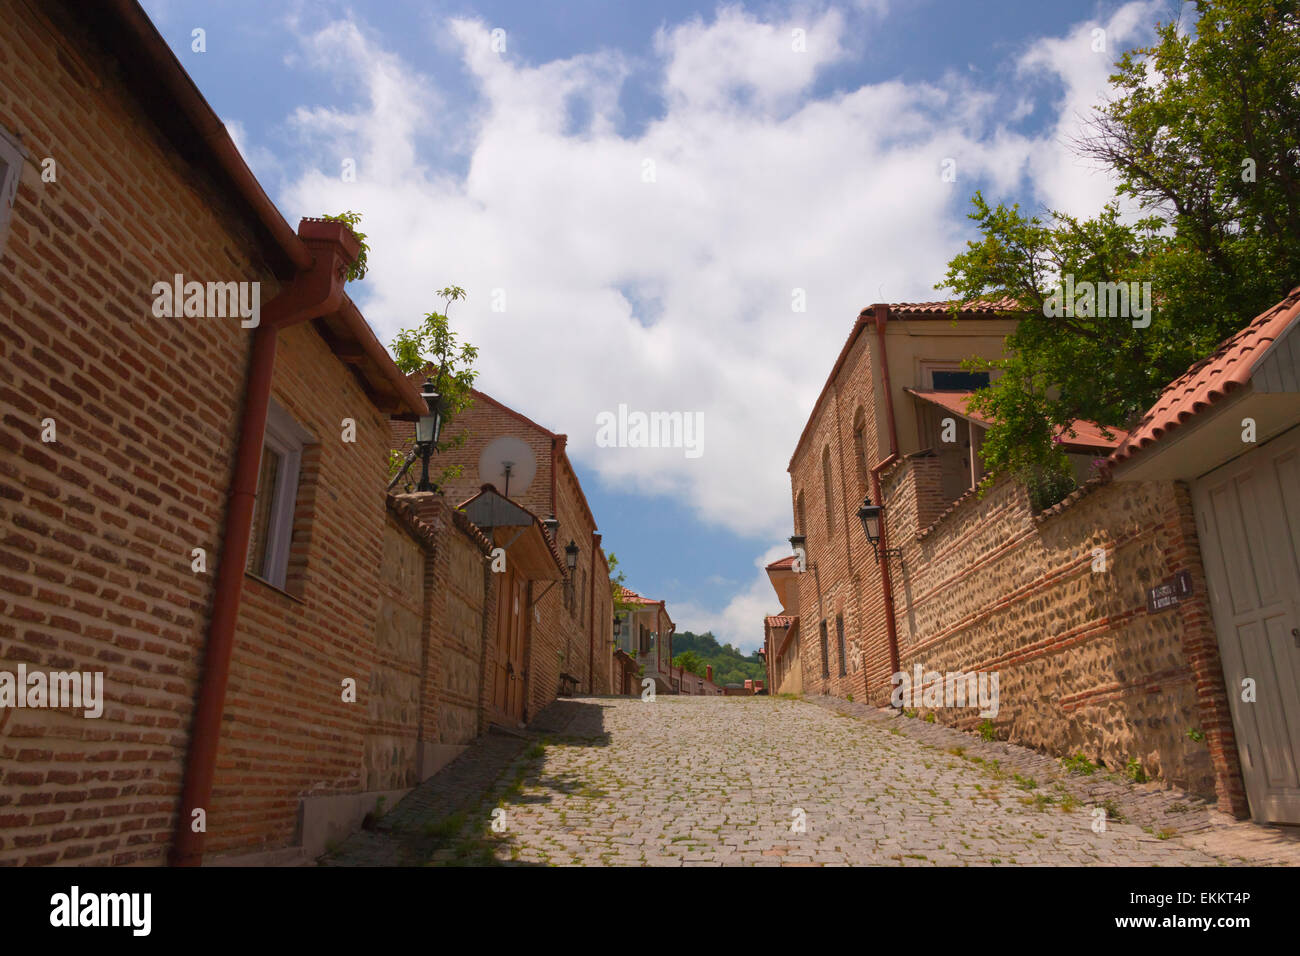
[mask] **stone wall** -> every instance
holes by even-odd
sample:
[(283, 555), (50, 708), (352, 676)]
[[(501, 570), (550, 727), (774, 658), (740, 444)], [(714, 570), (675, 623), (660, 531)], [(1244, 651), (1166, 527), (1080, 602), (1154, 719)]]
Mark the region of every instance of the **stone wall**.
[[(904, 460), (887, 480), (888, 513), (903, 556), (892, 564), (901, 669), (910, 674), (918, 663), (925, 672), (998, 672), (999, 712), (991, 721), (1000, 737), (1058, 755), (1081, 754), (1111, 770), (1124, 770), (1132, 760), (1147, 774), (1220, 801), (1222, 808), (1239, 813), (1245, 806), (1189, 497), (1184, 486), (1170, 482), (1093, 484), (1042, 515), (1032, 514), (1023, 485), (1004, 479), (982, 496), (969, 493), (934, 523), (938, 492), (932, 457)], [(1181, 605), (1154, 613), (1147, 610), (1146, 590), (1185, 569), (1192, 575), (1193, 593)], [(983, 722), (977, 708), (952, 709), (934, 708), (937, 720), (970, 729)], [(1200, 743), (1188, 735), (1196, 730), (1206, 735)]]
[[(477, 494), (481, 484), (477, 463), (484, 449), (496, 438), (512, 435), (528, 444), (536, 458), (536, 474), (526, 489), (510, 488), (510, 498), (540, 518), (553, 513), (560, 522), (556, 546), (562, 552), (571, 539), (580, 551), (570, 588), (560, 583), (548, 589), (548, 582), (532, 583), (528, 592), (531, 605), (526, 642), (527, 694), (524, 717), (529, 720), (558, 695), (561, 672), (577, 677), (579, 693), (606, 693), (611, 685), (610, 641), (613, 625), (613, 605), (606, 562), (599, 536), (579, 481), (565, 451), (566, 437), (552, 432), (482, 393), (476, 393), (474, 404), (449, 423), (450, 434), (468, 433), (464, 445), (439, 452), (438, 466), (461, 465), (461, 476), (447, 480), (443, 492), (454, 506)], [(393, 446), (404, 449), (409, 446), (412, 427), (405, 423), (392, 423)]]
[(380, 584), (379, 612), (375, 624), (376, 658), (366, 695), (370, 724), (365, 735), (363, 761), (365, 790), (398, 790), (419, 783), (419, 758), (421, 683), (427, 665), (424, 620), (425, 553), (419, 542), (390, 517), (384, 531)]

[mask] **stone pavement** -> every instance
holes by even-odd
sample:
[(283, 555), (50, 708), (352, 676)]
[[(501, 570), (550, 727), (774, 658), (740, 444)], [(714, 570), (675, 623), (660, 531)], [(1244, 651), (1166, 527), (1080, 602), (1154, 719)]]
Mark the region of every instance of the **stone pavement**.
[[(543, 712), (524, 737), (489, 735), (407, 797), (371, 830), (357, 834), (321, 862), (327, 865), (862, 865), (1218, 865), (1300, 862), (1300, 836), (1291, 828), (1264, 828), (1215, 820), (1208, 808), (1184, 794), (1106, 777), (1066, 774), (1057, 761), (1035, 752), (840, 700), (659, 696), (653, 703), (634, 698), (584, 698), (557, 701)], [(1105, 829), (1096, 833), (1093, 826), (1104, 812)]]

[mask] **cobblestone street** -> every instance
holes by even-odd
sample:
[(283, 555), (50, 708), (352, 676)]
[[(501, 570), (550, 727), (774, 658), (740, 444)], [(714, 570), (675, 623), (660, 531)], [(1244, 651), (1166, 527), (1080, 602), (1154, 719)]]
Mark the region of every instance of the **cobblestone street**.
[[(1140, 786), (1100, 773), (1088, 777), (1066, 774), (1055, 760), (1024, 749), (842, 701), (662, 696), (655, 700), (600, 698), (558, 701), (544, 712), (525, 738), (490, 736), (411, 794), (373, 829), (357, 834), (322, 861), (327, 865), (446, 864), (596, 865), (1210, 865), (1295, 862), (1298, 846), (1293, 831), (1218, 820), (1201, 802), (1154, 785)], [(1107, 817), (1104, 833), (1092, 826), (1102, 809)]]

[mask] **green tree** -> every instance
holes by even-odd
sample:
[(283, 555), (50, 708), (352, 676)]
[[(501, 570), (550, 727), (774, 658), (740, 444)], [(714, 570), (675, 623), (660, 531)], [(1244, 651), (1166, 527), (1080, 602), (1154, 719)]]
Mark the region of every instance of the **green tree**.
[[(1048, 210), (1046, 221), (974, 195), (972, 216), (981, 235), (951, 261), (941, 287), (959, 300), (1009, 297), (1026, 313), (1007, 343), (1012, 357), (994, 362), (970, 361), (969, 368), (1000, 369), (1003, 375), (974, 397), (972, 408), (995, 420), (982, 454), (992, 474), (1012, 473), (1028, 483), (1040, 507), (1064, 496), (1072, 484), (1058, 440), (1079, 417), (1114, 427), (1131, 427), (1166, 384), (1300, 281), (1300, 23), (1294, 4), (1241, 0), (1199, 0), (1196, 30), (1181, 32), (1175, 23), (1158, 24), (1156, 44), (1124, 53), (1115, 65), (1108, 102), (1097, 108), (1076, 150), (1112, 169), (1120, 179), (1118, 194), (1135, 200), (1144, 213), (1136, 222), (1123, 222), (1114, 202), (1086, 220)], [(1082, 302), (1084, 315), (1059, 315), (1051, 297), (1068, 275), (1073, 283), (1150, 283), (1150, 325), (1130, 316), (1097, 316), (1097, 302)]]
[[(448, 426), (458, 414), (473, 404), (472, 387), (477, 375), (474, 364), (479, 351), (473, 346), (460, 340), (452, 328), (448, 316), (451, 303), (466, 298), (465, 290), (457, 286), (448, 286), (435, 294), (444, 300), (444, 311), (426, 313), (421, 323), (415, 327), (401, 330), (390, 346), (398, 367), (407, 374), (427, 370), (439, 395), (442, 418), (442, 431), (437, 448), (439, 452), (464, 445), (469, 433), (464, 429), (448, 437)], [(437, 484), (460, 475), (459, 465), (443, 469)]]
[(362, 218), (361, 214), (349, 210), (341, 214), (325, 215), (319, 217), (324, 220), (344, 223), (359, 242), (360, 248), (357, 258), (349, 267), (345, 277), (345, 282), (358, 281), (365, 278), (368, 267), (368, 255), (369, 247), (366, 241), (366, 235), (358, 231), (356, 227)]
[(615, 616), (634, 610), (636, 606), (624, 597), (624, 590), (626, 586), (626, 574), (619, 567), (619, 562), (615, 554), (611, 552), (606, 556), (610, 574), (609, 581)]
[(673, 666), (678, 667), (702, 677), (706, 675), (706, 670), (707, 662), (694, 651), (687, 651), (674, 658), (673, 662)]

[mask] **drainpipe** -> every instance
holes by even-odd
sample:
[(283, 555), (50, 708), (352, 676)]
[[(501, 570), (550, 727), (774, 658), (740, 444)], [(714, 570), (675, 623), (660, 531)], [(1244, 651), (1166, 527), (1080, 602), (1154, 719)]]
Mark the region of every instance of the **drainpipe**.
[[(881, 372), (890, 447), (890, 454), (871, 469), (872, 488), (875, 502), (883, 506), (883, 496), (879, 478), (880, 472), (898, 460), (898, 446), (895, 416), (887, 357), (885, 329), (890, 309), (886, 303), (873, 306), (881, 368)], [(887, 638), (891, 669), (891, 673), (899, 673), (900, 663), (892, 587), (887, 554), (888, 542), (887, 520), (882, 510), (878, 547), (879, 556), (878, 560), (884, 597)]]
[(359, 251), (359, 243), (342, 224), (304, 218), (299, 224), (299, 237), (313, 258), (310, 268), (300, 272), (263, 310), (259, 325), (254, 331), (237, 447), (222, 538), (223, 546), (216, 581), (199, 694), (193, 720), (171, 862), (177, 866), (200, 866), (206, 834), (192, 829), (193, 812), (210, 805), (227, 683), (250, 540), (256, 491), (275, 361), (277, 335), (280, 330), (338, 310), (343, 299), (344, 273)]
[(551, 515), (558, 518), (557, 505), (557, 480), (558, 458), (561, 448), (561, 436), (553, 435), (551, 443), (551, 466), (550, 497)]
[(601, 541), (601, 535), (592, 531), (591, 570), (589, 588), (588, 625), (589, 629), (589, 664), (588, 669), (590, 693), (594, 695), (596, 690), (595, 685), (594, 664), (596, 639), (595, 602), (596, 564), (597, 551)]

